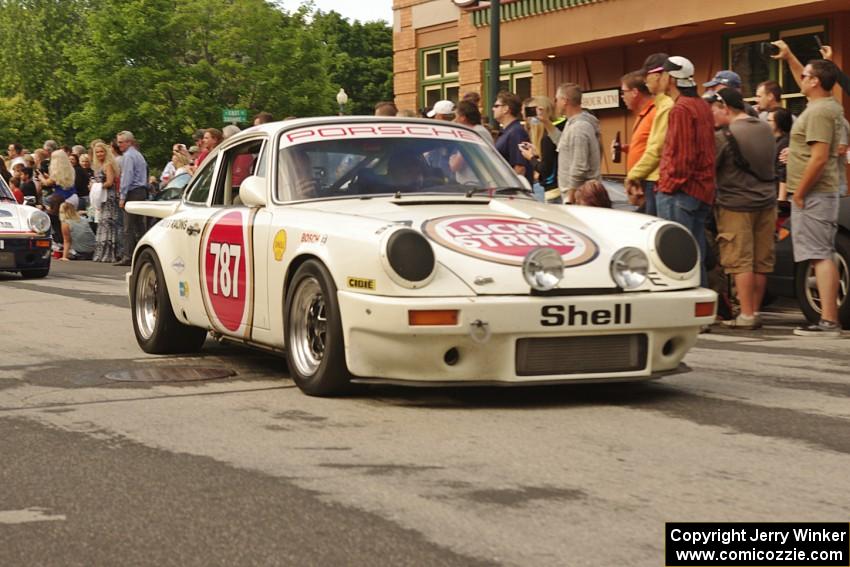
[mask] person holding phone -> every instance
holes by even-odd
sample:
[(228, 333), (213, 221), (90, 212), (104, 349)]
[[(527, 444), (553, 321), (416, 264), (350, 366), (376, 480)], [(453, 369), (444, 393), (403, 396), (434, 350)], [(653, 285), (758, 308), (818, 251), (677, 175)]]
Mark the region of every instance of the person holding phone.
[[(789, 67), (795, 80), (802, 91), (802, 77), (804, 69), (803, 65), (793, 53), (785, 41), (778, 40), (771, 43), (779, 50), (775, 54), (771, 56), (773, 59), (784, 60)], [(837, 75), (836, 81), (843, 91), (850, 97), (850, 77), (840, 69), (836, 67)], [(818, 35), (813, 36), (819, 47), (823, 59), (831, 62), (833, 57), (833, 51), (831, 45), (823, 45)]]
[(552, 123), (560, 131), (565, 124), (565, 120), (556, 116), (555, 106), (552, 100), (544, 96), (538, 96), (529, 100), (525, 110), (526, 118), (529, 125), (529, 131), (530, 141), (520, 145), (520, 150), (538, 176), (538, 182), (544, 191), (543, 201), (560, 203), (561, 197), (558, 187), (557, 169), (558, 157), (556, 145), (547, 134), (543, 121), (538, 116), (543, 115), (544, 119)]

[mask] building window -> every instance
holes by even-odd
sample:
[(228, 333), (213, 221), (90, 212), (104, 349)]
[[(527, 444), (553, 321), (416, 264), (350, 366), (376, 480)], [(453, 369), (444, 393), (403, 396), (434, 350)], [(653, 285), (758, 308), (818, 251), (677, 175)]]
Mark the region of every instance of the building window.
[[(500, 90), (504, 90), (515, 93), (523, 100), (531, 97), (532, 85), (531, 61), (502, 61), (500, 64)], [(485, 91), (489, 90), (489, 60), (485, 64)]]
[(763, 42), (771, 41), (768, 33), (761, 34), (738, 37), (730, 39), (728, 53), (730, 68), (740, 75), (742, 82), (742, 93), (744, 97), (754, 97), (758, 84), (770, 78), (770, 68), (772, 60), (762, 51)]
[(420, 68), (421, 80), (420, 99), (425, 108), (432, 108), (435, 103), (440, 100), (450, 100), (456, 103), (459, 99), (459, 85), (458, 81), (459, 67), (458, 47), (456, 43), (442, 46), (425, 49), (420, 52)]
[(797, 58), (804, 64), (809, 60), (821, 58), (815, 35), (822, 43), (827, 44), (825, 25), (820, 24), (805, 27), (787, 28), (768, 30), (761, 33), (729, 37), (726, 57), (727, 67), (741, 75), (743, 96), (748, 100), (753, 101), (758, 84), (767, 80), (776, 80), (782, 88), (784, 105), (795, 114), (799, 114), (805, 108), (806, 100), (788, 66), (783, 62), (772, 59), (764, 48), (764, 43), (782, 39), (787, 43)]

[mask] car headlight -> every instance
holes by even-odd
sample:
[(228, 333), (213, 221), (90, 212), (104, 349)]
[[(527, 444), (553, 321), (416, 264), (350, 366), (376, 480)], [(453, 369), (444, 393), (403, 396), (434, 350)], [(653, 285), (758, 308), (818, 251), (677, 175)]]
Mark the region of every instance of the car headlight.
[(400, 228), (389, 233), (384, 240), (381, 257), (385, 270), (393, 281), (398, 284), (412, 289), (422, 287), (432, 280), (436, 272), (436, 262), (435, 255), (430, 243), (421, 233), (409, 228)]
[(678, 224), (670, 223), (661, 226), (656, 232), (652, 238), (651, 252), (654, 265), (663, 273), (669, 277), (679, 280), (687, 279), (693, 275), (699, 266), (699, 251), (697, 243), (691, 232)]
[(547, 247), (539, 247), (528, 253), (523, 261), (522, 272), (525, 279), (532, 288), (539, 291), (547, 291), (556, 287), (563, 277), (564, 269), (563, 260), (560, 254), (555, 249)]
[(39, 210), (36, 210), (31, 212), (28, 218), (28, 223), (31, 230), (42, 235), (48, 233), (51, 227), (51, 222), (49, 216), (45, 213)]
[(612, 258), (610, 268), (612, 277), (616, 284), (622, 289), (626, 290), (639, 288), (647, 279), (647, 275), (649, 267), (649, 262), (645, 253), (638, 248), (628, 247), (620, 250), (615, 253)]

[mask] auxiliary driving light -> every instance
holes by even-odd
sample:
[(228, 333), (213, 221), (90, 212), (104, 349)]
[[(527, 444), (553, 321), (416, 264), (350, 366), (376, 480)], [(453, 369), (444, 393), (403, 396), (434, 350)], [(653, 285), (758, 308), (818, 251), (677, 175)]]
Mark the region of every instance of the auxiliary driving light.
[(563, 261), (560, 254), (554, 248), (544, 247), (538, 247), (528, 253), (524, 260), (522, 267), (522, 272), (525, 279), (532, 288), (539, 291), (547, 291), (556, 287), (562, 279), (564, 271)]
[(649, 262), (645, 253), (638, 248), (630, 247), (626, 247), (616, 252), (613, 256), (611, 262), (610, 269), (613, 280), (620, 288), (626, 290), (635, 289), (643, 285), (646, 280), (649, 266)]

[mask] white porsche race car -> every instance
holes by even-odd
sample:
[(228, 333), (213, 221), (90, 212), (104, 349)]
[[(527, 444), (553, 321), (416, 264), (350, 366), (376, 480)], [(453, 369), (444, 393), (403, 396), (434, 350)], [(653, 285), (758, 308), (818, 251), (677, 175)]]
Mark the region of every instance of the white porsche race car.
[(47, 214), (32, 206), (18, 204), (4, 180), (0, 177), (0, 271), (19, 272), (23, 278), (43, 278), (49, 274), (51, 262), (51, 222)]
[(694, 239), (679, 225), (639, 214), (588, 207), (546, 205), (533, 200), (526, 185), (492, 147), (469, 128), (422, 119), (332, 118), (287, 121), (250, 128), (227, 140), (204, 161), (179, 202), (128, 202), (127, 211), (162, 218), (137, 245), (128, 282), (134, 330), (141, 348), (150, 354), (200, 350), (209, 331), (217, 338), (285, 352), (293, 380), (308, 395), (330, 395), (345, 391), (352, 382), (445, 385), (496, 385), (646, 379), (681, 370), (683, 357), (695, 342), (701, 325), (714, 321), (716, 295), (699, 286), (699, 253)]

